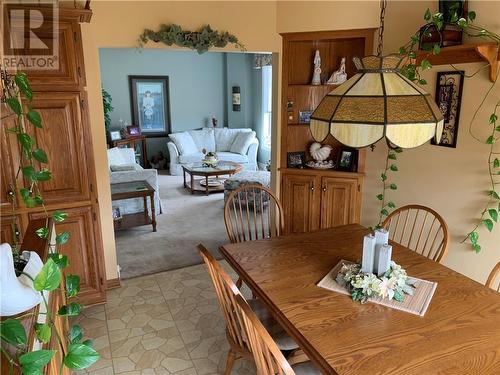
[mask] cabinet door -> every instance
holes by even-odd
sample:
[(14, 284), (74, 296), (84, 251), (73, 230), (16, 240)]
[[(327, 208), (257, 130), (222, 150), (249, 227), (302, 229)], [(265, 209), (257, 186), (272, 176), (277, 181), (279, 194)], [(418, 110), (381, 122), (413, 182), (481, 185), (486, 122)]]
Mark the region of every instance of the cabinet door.
[(21, 235), (22, 230), (19, 218), (16, 216), (2, 216), (0, 219), (0, 243), (8, 243), (10, 244), (21, 243), (22, 240)]
[(325, 229), (356, 222), (358, 220), (357, 207), (358, 179), (327, 177), (323, 177), (321, 189), (321, 229)]
[(48, 156), (48, 163), (47, 167), (52, 173), (52, 179), (41, 184), (42, 195), (47, 205), (56, 204), (63, 204), (90, 200), (90, 180), (87, 155), (92, 153), (91, 145), (85, 142), (86, 137), (85, 133), (91, 130), (87, 127), (82, 126), (81, 99), (79, 93), (66, 93), (39, 92), (34, 93), (33, 108), (39, 112), (42, 118), (43, 129), (29, 127), (29, 131), (34, 135), (38, 146), (46, 151)]
[[(104, 275), (104, 264), (101, 256), (102, 251), (96, 237), (94, 226), (94, 214), (92, 206), (84, 206), (82, 207), (67, 209), (61, 209), (68, 214), (68, 218), (64, 222), (56, 224), (56, 232), (59, 233), (66, 231), (70, 233), (70, 239), (66, 244), (57, 247), (59, 252), (68, 256), (70, 265), (64, 272), (80, 276), (80, 282), (81, 290), (78, 296), (82, 303), (87, 304), (91, 304), (105, 301), (105, 292), (104, 288), (105, 282), (101, 276)], [(32, 214), (33, 219), (43, 217), (42, 213)]]
[(285, 234), (307, 232), (318, 228), (318, 217), (315, 202), (319, 200), (316, 191), (319, 187), (316, 183), (316, 177), (304, 175), (284, 174), (282, 178), (282, 184), (281, 201), (284, 207), (285, 227)]
[[(7, 132), (7, 129), (14, 127), (16, 117), (15, 115), (11, 115), (1, 119), (0, 150), (0, 154), (1, 158), (0, 163), (1, 172), (0, 179), (0, 210), (5, 213), (12, 211), (13, 205), (17, 207), (18, 201), (18, 196), (15, 191), (16, 181), (16, 176), (20, 160), (19, 147), (15, 135)], [(18, 177), (18, 184), (23, 181)]]

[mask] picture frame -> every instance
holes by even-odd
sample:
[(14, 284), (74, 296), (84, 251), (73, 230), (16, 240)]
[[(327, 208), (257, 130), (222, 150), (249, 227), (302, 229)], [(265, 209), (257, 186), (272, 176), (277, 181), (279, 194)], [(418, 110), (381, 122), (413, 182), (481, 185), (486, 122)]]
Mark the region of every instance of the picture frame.
[(139, 127), (141, 134), (147, 137), (166, 137), (171, 131), (170, 101), (169, 88), (169, 76), (156, 76), (130, 75), (129, 79), (132, 115), (134, 123)]
[(304, 124), (309, 124), (311, 120), (311, 118), (313, 111), (309, 110), (305, 111), (299, 111), (299, 123)]
[(121, 214), (120, 208), (118, 207), (112, 207), (112, 213), (113, 221), (117, 221), (122, 219), (123, 218)]
[(130, 125), (126, 127), (126, 134), (130, 137), (132, 137), (141, 135), (141, 130), (139, 126), (134, 125)]
[(120, 140), (122, 138), (119, 130), (115, 131), (110, 131), (109, 134), (109, 139), (112, 141)]
[(288, 152), (287, 155), (287, 168), (303, 168), (305, 163), (305, 158), (306, 156), (304, 151), (300, 151), (298, 152)]
[(355, 172), (357, 169), (358, 158), (359, 152), (357, 149), (349, 148), (340, 148), (337, 157), (336, 169), (340, 171), (344, 171)]
[(444, 115), (444, 125), (440, 143), (436, 143), (435, 139), (431, 139), (431, 144), (438, 146), (454, 148), (457, 147), (459, 124), (464, 78), (465, 73), (463, 70), (453, 71), (438, 72), (437, 75), (435, 100), (438, 107)]

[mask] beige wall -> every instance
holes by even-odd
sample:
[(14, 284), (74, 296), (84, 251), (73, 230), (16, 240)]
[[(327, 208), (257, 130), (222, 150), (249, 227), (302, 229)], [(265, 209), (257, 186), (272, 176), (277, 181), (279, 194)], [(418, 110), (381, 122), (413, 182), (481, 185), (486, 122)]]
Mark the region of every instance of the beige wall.
[[(163, 22), (177, 23), (188, 29), (194, 29), (206, 23), (217, 29), (228, 30), (238, 36), (250, 51), (281, 51), (279, 32), (328, 30), (377, 27), (379, 8), (378, 1), (312, 1), (196, 2), (112, 2), (92, 1), (94, 15), (91, 23), (82, 27), (94, 149), (96, 155), (98, 182), (105, 251), (107, 278), (116, 278), (116, 259), (111, 217), (110, 195), (101, 99), (98, 47), (130, 47), (135, 45), (137, 37), (145, 27), (154, 28)], [(482, 282), (491, 268), (499, 259), (500, 229), (491, 234), (480, 231), (484, 251), (478, 256), (466, 246), (459, 244), (459, 239), (468, 229), (483, 203), (483, 194), (487, 187), (487, 147), (474, 142), (467, 132), (468, 123), (482, 93), (490, 86), (484, 72), (465, 82), (458, 147), (454, 149), (426, 146), (405, 152), (399, 162), (401, 171), (396, 175), (400, 189), (392, 196), (398, 204), (421, 203), (433, 207), (443, 214), (451, 229), (453, 242), (445, 264)], [(390, 1), (387, 12), (385, 52), (394, 51), (421, 23), (422, 16), (426, 8), (435, 6), (436, 1)], [(372, 154), (368, 154), (366, 184), (363, 209), (363, 223), (370, 226), (375, 222), (378, 209), (374, 196), (378, 193), (380, 184), (377, 178), (384, 164), (385, 147), (381, 143)], [(478, 10), (478, 22), (499, 32), (500, 2), (469, 1), (470, 9)], [(436, 68), (427, 75), (429, 91), (434, 92)], [(490, 112), (482, 112), (478, 118), (485, 127)], [(468, 64), (463, 67), (469, 72), (474, 71), (481, 64)], [(493, 96), (498, 100), (500, 95), (497, 87)], [(159, 48), (164, 46), (149, 43), (148, 47)], [(444, 66), (439, 70), (449, 70)]]

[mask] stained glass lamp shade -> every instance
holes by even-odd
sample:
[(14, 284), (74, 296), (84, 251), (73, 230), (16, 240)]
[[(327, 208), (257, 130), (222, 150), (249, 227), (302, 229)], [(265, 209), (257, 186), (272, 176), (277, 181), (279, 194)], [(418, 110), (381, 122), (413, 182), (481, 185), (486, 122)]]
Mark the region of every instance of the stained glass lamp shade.
[(359, 148), (374, 144), (385, 136), (393, 145), (403, 148), (412, 148), (422, 145), (435, 136), (439, 144), (444, 124), (443, 115), (430, 95), (420, 87), (403, 76), (400, 72), (401, 58), (395, 54), (386, 56), (368, 56), (361, 59), (355, 58), (354, 62), (358, 71), (354, 76), (325, 96), (311, 116), (310, 130), (315, 140), (319, 142), (323, 141), (329, 133), (340, 142), (348, 146)]

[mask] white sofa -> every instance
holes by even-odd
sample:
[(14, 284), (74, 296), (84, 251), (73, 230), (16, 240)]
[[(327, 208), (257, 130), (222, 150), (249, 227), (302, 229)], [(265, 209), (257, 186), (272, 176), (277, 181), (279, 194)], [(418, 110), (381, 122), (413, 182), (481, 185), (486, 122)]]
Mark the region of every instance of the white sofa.
[(193, 130), (170, 134), (169, 137), (168, 147), (170, 159), (170, 175), (182, 175), (182, 165), (186, 165), (202, 161), (204, 156), (201, 150), (205, 149), (208, 152), (216, 152), (219, 160), (236, 162), (242, 165), (245, 170), (257, 170), (257, 153), (259, 143), (254, 131), (252, 129), (212, 128), (204, 128), (200, 130)]
[[(162, 210), (159, 192), (157, 169), (143, 169), (140, 165), (136, 163), (135, 152), (132, 148), (112, 148), (107, 150), (109, 171), (110, 171), (110, 184), (117, 183), (139, 181), (147, 181), (155, 190), (155, 206), (156, 214), (161, 214)], [(142, 198), (135, 198), (133, 199), (119, 200), (111, 202), (113, 207), (119, 207), (121, 214), (127, 214), (140, 212), (144, 211), (144, 203)], [(150, 211), (150, 201), (148, 198), (148, 208)]]

